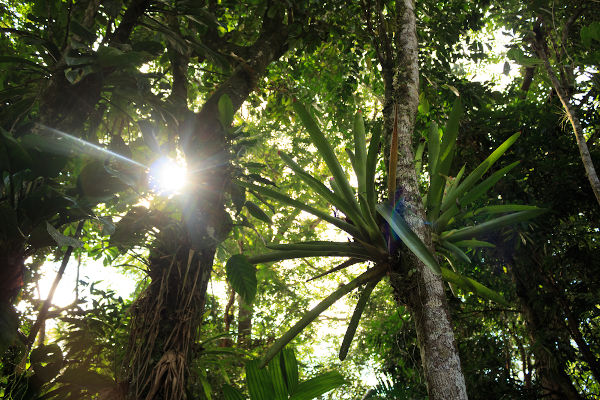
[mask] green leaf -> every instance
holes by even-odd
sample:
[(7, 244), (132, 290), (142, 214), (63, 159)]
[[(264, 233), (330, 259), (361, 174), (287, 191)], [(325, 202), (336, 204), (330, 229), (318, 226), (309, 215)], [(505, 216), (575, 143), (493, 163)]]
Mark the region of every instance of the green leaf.
[(443, 210), (447, 209), (450, 205), (454, 204), (457, 198), (471, 189), (481, 178), (487, 171), (511, 146), (521, 134), (519, 133), (513, 135), (502, 144), (475, 169), (464, 180), (453, 192), (444, 198), (441, 209)]
[(7, 348), (12, 345), (17, 336), (17, 330), (19, 326), (19, 317), (11, 303), (4, 302), (0, 302), (0, 354), (4, 354)]
[(467, 192), (463, 197), (459, 199), (459, 203), (463, 206), (468, 205), (482, 196), (492, 187), (503, 177), (511, 170), (518, 165), (521, 161), (517, 161), (495, 172), (487, 178), (472, 189)]
[(461, 241), (453, 242), (454, 245), (458, 247), (469, 248), (473, 249), (474, 248), (484, 247), (489, 248), (494, 248), (497, 246), (494, 244), (489, 242), (477, 240), (463, 240)]
[(80, 37), (84, 42), (89, 44), (93, 43), (96, 39), (96, 34), (92, 32), (74, 20), (72, 20), (70, 26), (70, 31), (74, 34)]
[(358, 183), (358, 192), (366, 194), (366, 168), (367, 158), (366, 139), (364, 121), (361, 113), (357, 112), (354, 118), (353, 135), (355, 148), (354, 152), (355, 158), (354, 168)]
[(231, 99), (227, 94), (223, 94), (219, 99), (218, 103), (219, 119), (224, 129), (228, 129), (232, 124), (235, 112), (234, 113), (234, 108)]
[(339, 353), (339, 358), (342, 362), (346, 357), (351, 344), (354, 337), (364, 309), (366, 306), (372, 292), (379, 280), (374, 280), (367, 283), (360, 296), (346, 331)]
[(420, 176), (422, 171), (422, 162), (423, 154), (425, 146), (425, 141), (421, 140), (417, 148), (415, 155), (415, 169), (416, 173)]
[(47, 345), (43, 345), (32, 350), (30, 357), (30, 360), (32, 368), (39, 379), (44, 382), (49, 382), (57, 376), (63, 366), (63, 356), (61, 348), (55, 344), (51, 344)]
[(445, 240), (441, 241), (442, 246), (451, 252), (460, 259), (461, 259), (468, 264), (472, 263), (471, 262), (470, 258), (458, 247), (450, 242)]
[(377, 162), (377, 157), (379, 150), (382, 129), (379, 128), (374, 130), (369, 146), (367, 157), (365, 177), (366, 182), (365, 189), (367, 202), (372, 215), (376, 215), (376, 209), (377, 195), (375, 187), (375, 177)]
[(353, 211), (351, 207), (344, 198), (328, 189), (322, 182), (315, 178), (299, 166), (290, 156), (283, 152), (279, 151), (278, 153), (280, 157), (284, 162), (295, 174), (298, 177), (313, 190), (330, 204), (337, 208), (345, 214), (349, 216), (352, 215)]
[(283, 348), (280, 354), (280, 363), (281, 367), (284, 371), (286, 380), (286, 384), (288, 389), (288, 393), (293, 393), (298, 385), (299, 379), (298, 363), (296, 358), (295, 353), (291, 348)]
[(276, 200), (282, 203), (310, 213), (330, 223), (347, 232), (353, 236), (358, 238), (362, 237), (362, 233), (354, 226), (342, 220), (317, 209), (297, 200), (291, 198), (285, 195), (270, 189), (241, 181), (236, 182), (241, 186), (255, 191), (258, 193)]
[(291, 250), (310, 251), (319, 251), (344, 252), (361, 254), (368, 258), (369, 253), (360, 243), (346, 242), (320, 241), (315, 241), (313, 242), (304, 242), (285, 244), (268, 244), (266, 247), (273, 250), (280, 250), (287, 251)]
[(261, 366), (265, 365), (283, 348), (307, 326), (319, 316), (323, 312), (342, 297), (356, 288), (372, 280), (383, 276), (386, 268), (382, 263), (368, 270), (350, 282), (341, 286), (309, 311), (305, 313), (299, 321), (285, 333), (272, 345), (267, 350), (261, 362)]
[[(489, 206), (482, 207), (473, 211), (472, 215), (481, 215), (494, 214), (514, 212), (522, 211), (535, 210), (539, 210), (539, 208), (534, 206), (522, 205), (495, 205)], [(470, 216), (472, 214), (467, 214), (466, 216)]]
[(546, 212), (546, 210), (544, 209), (535, 208), (530, 210), (522, 211), (496, 218), (476, 225), (446, 232), (441, 235), (441, 238), (446, 240), (457, 241), (474, 238), (478, 235), (485, 234), (516, 223), (529, 220), (538, 216)]
[(234, 290), (243, 298), (246, 303), (251, 304), (255, 298), (257, 287), (256, 269), (246, 256), (240, 254), (232, 256), (227, 262), (225, 268), (228, 281)]
[(357, 213), (361, 213), (355, 198), (354, 193), (342, 168), (331, 146), (324, 135), (321, 131), (312, 117), (303, 105), (296, 101), (293, 104), (295, 110), (309, 134), (314, 145), (316, 146), (337, 183), (340, 187), (343, 194), (344, 199), (354, 208)]
[(256, 218), (268, 224), (271, 224), (271, 220), (269, 216), (257, 205), (254, 203), (250, 201), (246, 201), (245, 206), (251, 215)]
[(440, 268), (433, 255), (421, 240), (411, 229), (401, 216), (394, 212), (391, 206), (382, 204), (377, 207), (378, 211), (388, 223), (393, 230), (400, 238), (405, 245), (427, 266), (435, 273), (439, 275), (441, 273)]
[(314, 399), (342, 385), (346, 384), (346, 382), (341, 374), (336, 371), (331, 371), (319, 375), (306, 381), (300, 383), (292, 394), (289, 400), (309, 400)]
[(249, 393), (252, 400), (274, 400), (274, 389), (268, 370), (264, 368), (261, 368), (259, 360), (252, 360), (246, 363), (246, 381)]
[(429, 171), (430, 177), (433, 177), (436, 170), (436, 165), (438, 161), (440, 144), (439, 129), (437, 123), (431, 122), (429, 127), (428, 144), (428, 155)]
[(510, 307), (510, 304), (498, 293), (490, 289), (478, 282), (472, 279), (459, 274), (446, 268), (441, 268), (442, 272), (442, 279), (455, 285), (466, 291), (471, 292), (481, 297), (488, 299), (505, 306)]
[(44, 66), (36, 63), (32, 61), (21, 57), (11, 56), (0, 56), (0, 63), (8, 63), (23, 64), (31, 66), (42, 70), (47, 71), (47, 68)]
[(300, 250), (289, 250), (289, 249), (267, 253), (261, 255), (253, 256), (248, 259), (250, 263), (254, 264), (274, 262), (277, 262), (289, 259), (316, 257), (351, 257), (366, 260), (372, 259), (371, 255), (366, 253), (364, 250), (355, 250), (352, 248), (345, 248), (347, 249), (329, 250), (314, 250), (310, 249)]
[(50, 235), (56, 242), (60, 247), (69, 247), (78, 248), (83, 246), (83, 243), (79, 240), (75, 238), (66, 236), (61, 233), (57, 230), (50, 224), (46, 221), (46, 226), (47, 230)]
[(285, 374), (285, 370), (282, 370), (283, 362), (281, 352), (268, 364), (268, 369), (273, 386), (275, 394), (274, 400), (288, 400), (288, 388), (286, 382)]
[(227, 384), (225, 384), (222, 389), (223, 394), (225, 400), (245, 400), (243, 395), (235, 388)]

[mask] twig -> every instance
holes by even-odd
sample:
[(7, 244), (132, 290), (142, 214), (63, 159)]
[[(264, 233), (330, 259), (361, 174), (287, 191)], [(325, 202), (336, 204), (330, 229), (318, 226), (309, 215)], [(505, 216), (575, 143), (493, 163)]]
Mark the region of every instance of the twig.
[[(63, 275), (73, 250), (73, 246), (69, 246), (64, 254), (62, 262), (47, 297), (27, 338), (27, 342), (28, 350), (30, 350), (36, 338), (42, 324), (45, 320), (55, 292), (60, 281)], [(77, 239), (81, 233), (85, 221), (81, 220), (77, 226), (74, 238)]]

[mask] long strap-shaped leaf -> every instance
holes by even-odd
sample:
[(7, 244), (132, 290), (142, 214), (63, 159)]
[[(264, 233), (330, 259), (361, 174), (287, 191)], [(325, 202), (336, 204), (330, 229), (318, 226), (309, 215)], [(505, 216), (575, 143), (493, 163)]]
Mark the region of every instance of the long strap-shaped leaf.
[(306, 282), (309, 282), (338, 271), (342, 269), (346, 268), (362, 261), (364, 260), (362, 260), (354, 258), (351, 258), (334, 267), (324, 272), (306, 280)]
[(331, 205), (332, 205), (341, 211), (353, 220), (356, 218), (356, 211), (345, 199), (345, 198), (333, 192), (320, 181), (307, 172), (295, 162), (293, 160), (290, 156), (280, 150), (279, 155), (285, 163), (295, 174), (299, 178)]
[(308, 380), (300, 383), (292, 394), (289, 400), (311, 400), (317, 398), (323, 394), (340, 386), (346, 383), (342, 375), (336, 371), (329, 371)]
[(275, 262), (291, 259), (315, 257), (349, 257), (358, 258), (364, 260), (371, 260), (373, 257), (364, 249), (361, 250), (352, 248), (348, 248), (344, 250), (285, 250), (275, 251), (247, 258), (251, 264), (258, 264), (262, 263)]
[(531, 210), (522, 211), (500, 217), (472, 226), (446, 232), (441, 235), (441, 239), (445, 239), (453, 242), (472, 238), (501, 228), (515, 223), (528, 220), (538, 216), (545, 212), (545, 209), (536, 208)]
[(391, 206), (382, 204), (377, 207), (378, 211), (388, 223), (395, 233), (399, 236), (402, 241), (419, 259), (435, 273), (438, 275), (442, 274), (440, 268), (435, 258), (424, 243), (421, 240), (411, 229), (406, 222), (403, 217), (394, 211)]
[[(445, 175), (448, 177), (454, 154), (454, 148), (458, 132), (459, 122), (463, 112), (462, 104), (459, 97), (454, 102), (453, 108), (448, 119), (439, 148), (437, 159), (433, 160), (434, 152), (430, 152), (430, 157), (429, 162), (436, 167), (430, 173), (430, 185), (427, 197), (427, 216), (430, 221), (437, 219), (440, 210), (445, 183)], [(430, 145), (435, 143), (436, 132), (430, 131)]]
[(266, 247), (273, 250), (292, 251), (290, 250), (313, 251), (322, 251), (345, 252), (358, 254), (362, 254), (366, 257), (372, 256), (377, 257), (385, 257), (387, 254), (381, 250), (374, 254), (373, 255), (373, 250), (377, 250), (378, 248), (371, 246), (366, 247), (360, 243), (346, 242), (320, 241), (314, 242), (304, 242), (284, 244), (268, 244)]
[(442, 274), (442, 278), (446, 281), (451, 283), (459, 287), (464, 290), (472, 292), (477, 295), (508, 307), (511, 305), (507, 302), (502, 295), (490, 289), (478, 282), (470, 278), (461, 275), (449, 269), (441, 267)]
[(363, 290), (357, 303), (346, 332), (339, 352), (339, 358), (342, 362), (346, 357), (352, 341), (354, 337), (363, 312), (369, 298), (373, 290), (379, 281), (379, 279), (374, 279), (366, 284), (365, 288)]
[(367, 156), (366, 169), (366, 182), (365, 189), (367, 202), (372, 215), (376, 215), (376, 211), (377, 195), (375, 187), (375, 177), (377, 162), (377, 157), (379, 150), (382, 129), (375, 129), (370, 142)]
[(323, 134), (310, 114), (300, 102), (294, 101), (293, 106), (297, 114), (303, 123), (311, 138), (313, 143), (319, 151), (334, 178), (340, 186), (347, 202), (351, 204), (359, 213), (359, 208), (352, 189), (344, 172), (335, 154), (333, 149)]
[(495, 172), (483, 181), (467, 192), (463, 197), (459, 199), (459, 203), (463, 206), (467, 205), (473, 202), (482, 196), (492, 187), (503, 177), (521, 162), (517, 161), (506, 166)]
[(366, 166), (367, 158), (366, 139), (364, 121), (360, 112), (355, 113), (353, 131), (355, 150), (354, 152), (355, 164), (354, 168), (358, 183), (358, 193), (366, 193)]
[(368, 270), (350, 282), (340, 287), (326, 298), (309, 311), (290, 329), (268, 349), (261, 362), (261, 366), (266, 365), (275, 355), (307, 326), (312, 322), (323, 312), (342, 297), (356, 288), (376, 278), (383, 276), (387, 267), (383, 263)]
[(450, 194), (444, 198), (441, 209), (443, 210), (447, 209), (450, 205), (454, 204), (457, 198), (472, 188), (495, 162), (504, 154), (519, 137), (521, 133), (518, 133), (511, 136), (484, 160), (476, 169), (472, 171), (456, 189)]
[(360, 230), (348, 223), (338, 218), (332, 216), (326, 213), (299, 201), (271, 189), (241, 181), (237, 181), (239, 185), (255, 191), (287, 205), (300, 209), (316, 216), (334, 225), (355, 237), (366, 239), (360, 231)]

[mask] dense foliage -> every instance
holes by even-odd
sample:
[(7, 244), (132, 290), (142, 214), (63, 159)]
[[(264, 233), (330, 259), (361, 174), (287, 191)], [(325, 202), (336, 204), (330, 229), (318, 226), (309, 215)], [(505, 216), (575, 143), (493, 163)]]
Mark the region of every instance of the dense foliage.
[[(418, 306), (429, 295), (421, 280), (444, 278), (444, 300), (438, 308), (453, 330), (449, 341), (460, 357), (457, 372), (471, 399), (590, 399), (600, 397), (600, 208), (594, 168), (600, 160), (599, 118), (600, 10), (587, 0), (481, 2), (466, 0), (380, 1), (162, 0), (8, 0), (0, 4), (0, 397), (7, 399), (288, 399), (437, 399), (447, 383), (434, 382), (424, 333), (433, 334)], [(410, 69), (410, 16), (416, 17), (418, 83), (404, 78)], [(185, 186), (173, 189), (183, 171), (158, 172), (170, 159), (187, 166)], [(403, 115), (404, 103), (415, 106), (414, 119)], [(121, 281), (133, 281), (131, 294), (119, 289)], [(413, 85), (419, 97), (401, 96)]]

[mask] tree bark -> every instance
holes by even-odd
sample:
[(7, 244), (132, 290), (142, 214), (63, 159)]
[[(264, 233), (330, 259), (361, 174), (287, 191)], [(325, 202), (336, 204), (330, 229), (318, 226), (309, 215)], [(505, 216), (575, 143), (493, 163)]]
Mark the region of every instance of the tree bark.
[[(427, 267), (413, 254), (405, 250), (401, 262), (394, 266), (391, 282), (398, 299), (410, 307), (415, 324), (428, 393), (431, 400), (444, 399), (467, 399), (466, 387), (452, 328), (442, 280)], [(398, 159), (396, 185), (407, 207), (412, 212), (424, 219), (425, 213), (417, 182), (414, 160), (412, 139), (418, 103), (419, 70), (418, 65), (418, 48), (414, 7), (414, 0), (403, 0), (396, 2), (396, 11), (397, 25), (395, 35), (396, 53), (394, 63), (387, 63), (382, 67), (386, 94), (384, 110), (385, 125), (388, 142), (392, 131), (397, 107), (398, 125), (398, 148), (389, 150), (398, 152)], [(426, 224), (413, 223), (411, 228), (432, 251), (433, 249), (430, 233)], [(412, 271), (412, 278), (403, 278), (409, 275)]]
[(537, 55), (542, 61), (545, 69), (552, 83), (552, 85), (560, 100), (567, 116), (572, 126), (575, 136), (579, 151), (587, 176), (596, 199), (600, 206), (600, 180), (597, 175), (586, 141), (584, 137), (581, 125), (574, 108), (570, 103), (567, 89), (560, 82), (553, 68), (550, 63), (546, 50), (546, 44), (541, 29), (536, 29), (535, 46)]
[(252, 321), (253, 313), (253, 305), (244, 301), (241, 296), (238, 295), (237, 298), (239, 308), (238, 313), (238, 339), (237, 343), (240, 348), (249, 349), (251, 344)]
[[(283, 16), (279, 14), (272, 18), (264, 16), (261, 33), (255, 43), (247, 48), (251, 56), (236, 67), (229, 78), (218, 87), (207, 100), (197, 114), (189, 112), (179, 128), (180, 144), (186, 157), (191, 184), (182, 203), (183, 221), (176, 232), (166, 229), (157, 240), (158, 244), (150, 259), (151, 284), (134, 309), (127, 363), (129, 367), (127, 380), (136, 399), (184, 399), (189, 374), (188, 365), (201, 349), (195, 349), (196, 333), (201, 322), (216, 248), (227, 236), (232, 227), (231, 218), (225, 209), (224, 195), (230, 184), (229, 167), (229, 151), (225, 136), (227, 127), (222, 126), (219, 120), (218, 101), (226, 94), (232, 101), (234, 111), (238, 110), (254, 89), (259, 78), (263, 76), (269, 64), (287, 52), (288, 26), (282, 23)], [(184, 87), (178, 86), (175, 96), (184, 92)]]

